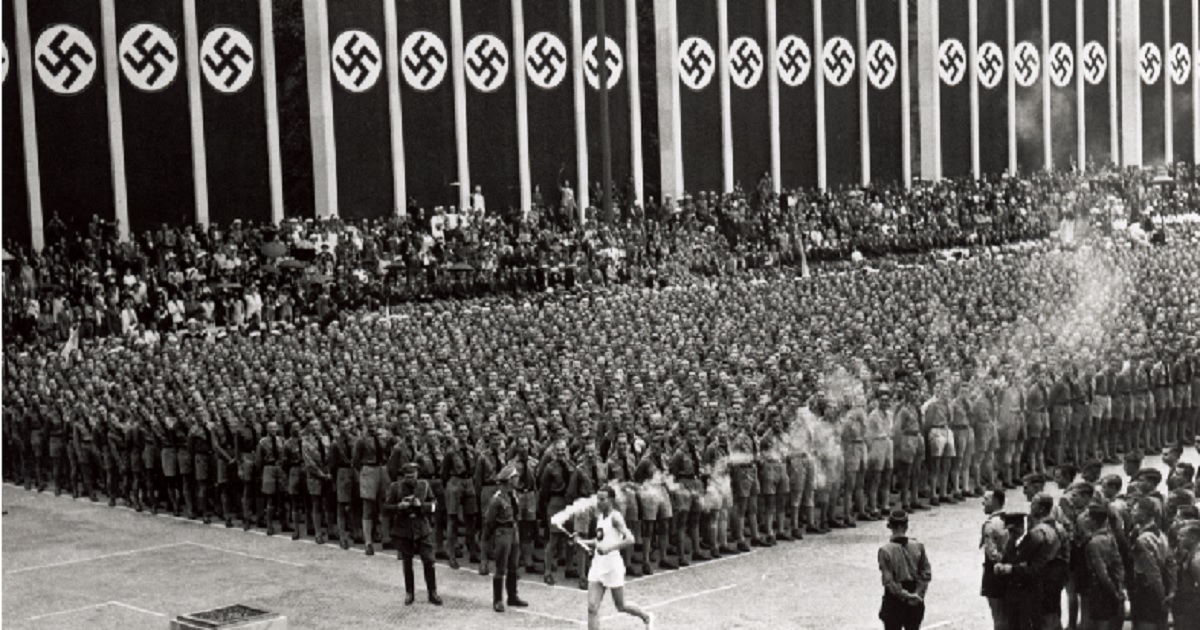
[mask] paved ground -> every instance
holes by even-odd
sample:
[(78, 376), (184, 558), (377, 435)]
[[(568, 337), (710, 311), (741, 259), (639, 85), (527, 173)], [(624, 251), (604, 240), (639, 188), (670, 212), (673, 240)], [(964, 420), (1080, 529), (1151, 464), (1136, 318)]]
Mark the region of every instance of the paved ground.
[[(3, 623), (6, 628), (165, 628), (170, 616), (238, 603), (286, 614), (291, 628), (385, 628), (417, 624), (424, 628), (577, 628), (586, 626), (586, 594), (572, 586), (549, 587), (532, 577), (522, 579), (521, 592), (532, 607), (499, 615), (490, 610), (491, 580), (467, 569), (455, 571), (438, 564), (439, 589), (447, 605), (440, 610), (424, 602), (420, 585), (416, 606), (402, 606), (402, 575), (394, 554), (365, 557), (362, 552), (227, 529), (171, 517), (139, 514), (127, 509), (34, 493), (5, 483), (2, 494)], [(761, 550), (629, 581), (627, 598), (656, 613), (660, 628), (879, 628), (876, 618), (881, 592), (874, 551), (888, 535), (882, 521)], [(977, 629), (991, 626), (985, 603), (978, 595), (979, 567), (978, 530), (982, 515), (978, 500), (915, 514), (910, 533), (928, 545), (934, 574), (925, 629)], [(620, 616), (606, 599), (604, 628), (640, 628), (635, 618)], [(1016, 491), (1009, 493), (1013, 509), (1025, 509), (1024, 499)]]

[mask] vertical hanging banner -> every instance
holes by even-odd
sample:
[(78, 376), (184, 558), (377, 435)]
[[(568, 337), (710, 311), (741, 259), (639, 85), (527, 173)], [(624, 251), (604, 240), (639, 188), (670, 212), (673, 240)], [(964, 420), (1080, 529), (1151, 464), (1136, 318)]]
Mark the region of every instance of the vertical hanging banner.
[(1118, 158), (1117, 149), (1114, 145), (1114, 131), (1112, 123), (1115, 89), (1114, 79), (1116, 60), (1111, 53), (1115, 50), (1116, 42), (1110, 40), (1110, 26), (1117, 18), (1110, 10), (1109, 2), (1081, 0), (1083, 4), (1083, 46), (1077, 55), (1077, 72), (1084, 95), (1084, 110), (1080, 115), (1084, 117), (1086, 161), (1094, 167), (1113, 163)]
[(188, 95), (185, 69), (182, 4), (177, 0), (144, 0), (137, 2), (115, 2), (115, 18), (121, 79), (120, 92), (122, 114), (127, 123), (123, 126), (130, 233), (137, 234), (165, 223), (175, 225), (191, 223), (195, 216), (195, 202)]
[(747, 191), (755, 190), (762, 176), (770, 171), (770, 124), (767, 82), (766, 37), (766, 11), (765, 0), (737, 0), (729, 4), (729, 48), (726, 56), (731, 87), (730, 96), (734, 181)]
[[(603, 59), (608, 71), (610, 138), (612, 157), (612, 175), (614, 185), (619, 194), (632, 193), (631, 187), (627, 186), (632, 175), (630, 121), (630, 104), (627, 62), (625, 0), (605, 0), (607, 47), (600, 47), (597, 30), (596, 0), (583, 0), (581, 4), (583, 41), (583, 56), (581, 60), (585, 80), (588, 170), (592, 183), (602, 180), (602, 159), (599, 81), (599, 62)], [(599, 198), (590, 198), (591, 203), (597, 207), (602, 202)]]
[(1043, 134), (1043, 97), (1042, 74), (1044, 67), (1041, 53), (1043, 28), (1042, 23), (1041, 0), (1014, 0), (1014, 17), (1015, 29), (1009, 68), (1015, 82), (1015, 101), (1011, 106), (1011, 114), (1014, 118), (1017, 138), (1017, 163), (1019, 172), (1026, 174), (1044, 169), (1045, 165)]
[(967, 2), (962, 0), (944, 0), (939, 2), (937, 59), (935, 63), (939, 81), (940, 132), (941, 168), (943, 177), (961, 177), (970, 175), (972, 167), (971, 146), (971, 110), (969, 76), (969, 19)]
[(392, 159), (389, 133), (390, 125), (387, 81), (383, 71), (386, 57), (385, 29), (383, 7), (379, 0), (338, 0), (329, 4), (328, 14), (334, 135), (337, 154), (337, 186), (340, 216), (347, 219), (390, 217), (396, 207), (392, 174)]
[(41, 185), (44, 220), (48, 226), (56, 215), (70, 231), (84, 231), (93, 215), (112, 221), (116, 216), (103, 67), (100, 6), (98, 2), (79, 2), (71, 0), (34, 0), (28, 2), (38, 146), (39, 167), (44, 176)]
[(196, 3), (203, 106), (210, 223), (226, 226), (235, 219), (265, 223), (270, 221), (271, 207), (265, 103), (262, 73), (261, 19), (258, 3), (241, 0), (206, 0)]
[(1165, 57), (1166, 39), (1164, 28), (1164, 3), (1160, 0), (1143, 0), (1139, 3), (1140, 23), (1137, 76), (1141, 82), (1142, 165), (1162, 165), (1166, 157), (1166, 118), (1165, 114), (1166, 84), (1170, 79)]
[(721, 191), (723, 186), (721, 127), (721, 104), (718, 74), (719, 57), (717, 52), (718, 28), (715, 0), (683, 0), (677, 5), (678, 49), (678, 71), (680, 83), (680, 115), (682, 130), (681, 148), (685, 189), (693, 194), (703, 191)]
[(480, 188), (491, 208), (519, 207), (520, 197), (517, 147), (515, 74), (511, 66), (518, 61), (513, 59), (511, 2), (503, 0), (495, 0), (487, 2), (463, 2), (463, 70), (466, 79), (467, 133), (472, 186)]
[(788, 0), (777, 2), (776, 9), (778, 39), (773, 67), (779, 78), (780, 119), (779, 124), (781, 163), (781, 184), (784, 189), (800, 187), (815, 188), (817, 184), (815, 87), (816, 73), (813, 69), (814, 58), (813, 0)]
[(979, 83), (979, 119), (980, 167), (982, 176), (997, 175), (1007, 170), (1009, 163), (1007, 136), (1008, 132), (1009, 110), (1006, 79), (1008, 70), (1006, 61), (1008, 0), (978, 0), (978, 42), (975, 58), (977, 79)]
[(458, 191), (453, 185), (458, 179), (454, 94), (450, 75), (450, 17), (449, 4), (443, 0), (401, 0), (398, 13), (401, 75), (401, 98), (403, 105), (403, 132), (407, 188), (409, 199), (419, 207), (428, 208), (458, 204)]
[(1077, 94), (1080, 84), (1075, 52), (1076, 42), (1076, 11), (1075, 0), (1049, 0), (1049, 26), (1050, 43), (1045, 64), (1045, 71), (1050, 83), (1050, 114), (1051, 118), (1050, 133), (1052, 168), (1056, 170), (1068, 170), (1078, 166), (1078, 115)]
[(571, 78), (571, 24), (570, 3), (557, 0), (524, 0), (524, 21), (526, 40), (524, 64), (527, 89), (527, 105), (531, 183), (535, 191), (540, 191), (544, 203), (558, 205), (560, 199), (559, 188), (564, 184), (576, 185), (576, 166), (575, 125), (584, 123), (575, 121), (574, 101)]
[(3, 174), (2, 187), (3, 218), (2, 227), (4, 240), (14, 242), (24, 247), (29, 247), (31, 243), (31, 227), (29, 213), (29, 196), (26, 178), (23, 130), (24, 119), (20, 101), (17, 39), (11, 0), (5, 0), (0, 10), (2, 54), (3, 65), (0, 71), (2, 90), (2, 147), (0, 170)]
[(651, 197), (658, 201), (662, 201), (661, 159), (662, 149), (659, 131), (657, 79), (657, 17), (654, 7), (654, 0), (628, 0), (633, 3), (636, 17), (632, 24), (637, 35), (637, 63), (629, 60), (631, 86), (637, 85), (637, 102), (630, 107), (637, 107), (641, 120), (642, 174), (644, 199)]
[(900, 56), (902, 32), (907, 32), (907, 26), (901, 23), (900, 0), (866, 0), (867, 53), (862, 66), (868, 77), (868, 101), (871, 154), (870, 174), (873, 182), (893, 183), (903, 181), (902, 128), (908, 123), (903, 116), (903, 93), (901, 89), (900, 68), (903, 61)]
[(860, 116), (864, 115), (860, 106), (860, 85), (856, 74), (863, 69), (858, 56), (857, 3), (846, 0), (826, 0), (822, 5), (822, 17), (824, 44), (820, 56), (825, 81), (824, 94), (826, 147), (825, 170), (828, 189), (834, 189), (848, 185), (857, 186), (861, 181), (861, 158), (862, 144)]
[(1194, 13), (1197, 9), (1196, 0), (1170, 0), (1170, 46), (1165, 55), (1167, 70), (1171, 82), (1172, 106), (1172, 121), (1170, 133), (1173, 139), (1173, 161), (1194, 164), (1199, 156), (1195, 155), (1196, 120), (1194, 116), (1194, 85), (1198, 65), (1193, 37)]

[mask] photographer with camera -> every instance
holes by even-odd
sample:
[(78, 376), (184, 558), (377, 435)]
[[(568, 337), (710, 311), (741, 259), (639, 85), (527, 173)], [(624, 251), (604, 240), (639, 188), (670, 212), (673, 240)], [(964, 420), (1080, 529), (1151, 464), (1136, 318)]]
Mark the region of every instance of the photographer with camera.
[(423, 565), (424, 578), (430, 603), (439, 606), (443, 603), (437, 592), (434, 559), (433, 529), (429, 519), (436, 511), (436, 503), (428, 482), (418, 479), (418, 465), (413, 461), (402, 466), (403, 477), (389, 485), (384, 504), (384, 510), (391, 513), (391, 522), (394, 528), (393, 535), (397, 539), (398, 559), (402, 561), (405, 587), (405, 605), (411, 605), (415, 598), (413, 563), (414, 556), (419, 554)]

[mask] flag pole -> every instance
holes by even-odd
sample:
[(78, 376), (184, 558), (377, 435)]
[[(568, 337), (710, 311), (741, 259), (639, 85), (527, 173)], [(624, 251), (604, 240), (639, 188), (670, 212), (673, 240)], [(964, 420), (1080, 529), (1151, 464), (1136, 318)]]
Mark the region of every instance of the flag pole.
[(606, 0), (596, 0), (597, 40), (596, 53), (599, 88), (599, 108), (601, 131), (602, 167), (601, 216), (607, 216), (612, 208), (612, 161), (610, 135), (608, 78), (606, 18), (605, 9)]

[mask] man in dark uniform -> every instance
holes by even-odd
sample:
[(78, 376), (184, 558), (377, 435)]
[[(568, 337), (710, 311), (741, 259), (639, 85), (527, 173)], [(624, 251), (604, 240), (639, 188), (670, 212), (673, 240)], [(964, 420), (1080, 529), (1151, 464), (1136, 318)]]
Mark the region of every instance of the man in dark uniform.
[(420, 554), (429, 602), (439, 606), (443, 603), (437, 592), (434, 558), (433, 530), (428, 518), (438, 510), (428, 482), (418, 479), (418, 466), (414, 461), (403, 465), (401, 469), (403, 477), (389, 485), (384, 504), (384, 513), (392, 513), (393, 534), (398, 543), (398, 559), (402, 561), (405, 589), (405, 606), (411, 605), (415, 598), (415, 591), (413, 563), (414, 556)]
[(344, 420), (341, 427), (334, 427), (332, 438), (330, 467), (335, 478), (336, 492), (336, 519), (341, 549), (349, 549), (352, 538), (351, 529), (354, 523), (352, 502), (356, 493), (354, 492), (356, 483), (352, 460), (353, 445), (356, 439), (353, 423), (348, 420)]
[(465, 425), (459, 425), (460, 435), (452, 437), (450, 446), (442, 462), (441, 477), (446, 489), (446, 499), (448, 515), (447, 552), (451, 568), (460, 568), (457, 560), (458, 532), (461, 525), (465, 531), (466, 543), (471, 563), (479, 562), (475, 534), (475, 525), (478, 514), (478, 496), (473, 485), (472, 474), (472, 466), (475, 460), (474, 451), (467, 442), (469, 435)]
[[(566, 443), (560, 440), (553, 445), (550, 458), (538, 468), (539, 490), (538, 497), (541, 503), (541, 511), (548, 519), (566, 507), (566, 495), (570, 474), (570, 468), (567, 460), (569, 455)], [(549, 585), (554, 585), (553, 571), (558, 559), (558, 552), (569, 556), (569, 551), (566, 547), (565, 533), (551, 525), (548, 530), (544, 555), (544, 582)]]
[(65, 449), (68, 426), (63, 414), (56, 412), (49, 415), (46, 423), (48, 436), (49, 456), (51, 464), (51, 477), (55, 485), (55, 496), (59, 496), (69, 483)]
[(251, 421), (247, 419), (235, 419), (235, 424), (233, 428), (233, 446), (239, 480), (242, 488), (242, 508), (243, 530), (247, 531), (252, 527), (255, 520), (255, 504), (258, 493), (258, 487), (255, 483), (257, 466), (257, 451), (258, 437)]
[(489, 547), (493, 550), (496, 570), (493, 579), (493, 607), (496, 612), (505, 612), (505, 605), (502, 596), (507, 593), (507, 606), (526, 607), (528, 603), (520, 599), (518, 593), (517, 567), (519, 558), (520, 540), (517, 524), (519, 512), (518, 496), (516, 491), (517, 473), (516, 468), (511, 464), (503, 468), (495, 477), (503, 484), (488, 500), (483, 521), (483, 537), (491, 542)]
[(992, 566), (998, 580), (998, 585), (1003, 595), (1005, 628), (1009, 630), (1041, 630), (1041, 621), (1038, 604), (1038, 583), (1036, 577), (1027, 571), (1015, 572), (1011, 569), (1019, 563), (1027, 563), (1033, 551), (1032, 543), (1019, 545), (1017, 541), (1026, 542), (1021, 538), (1025, 535), (1027, 515), (1023, 513), (1006, 513), (1003, 517), (1004, 526), (1007, 533), (1006, 545), (1000, 562)]
[(702, 461), (700, 451), (703, 447), (697, 428), (693, 425), (687, 429), (686, 438), (675, 451), (670, 461), (669, 472), (674, 476), (679, 488), (671, 491), (673, 508), (676, 517), (676, 532), (679, 548), (679, 566), (689, 566), (691, 560), (707, 560), (711, 557), (700, 548), (701, 497), (705, 494), (704, 486), (698, 475)]
[[(304, 459), (301, 441), (302, 426), (300, 421), (294, 421), (288, 424), (288, 434), (284, 450), (284, 467), (287, 477), (287, 505), (284, 512), (286, 521), (290, 521), (292, 528), (292, 540), (298, 540), (304, 535), (304, 524), (306, 516), (305, 503), (308, 488), (305, 477)], [(287, 531), (288, 522), (285, 522), (284, 531)]]
[[(473, 482), (478, 496), (484, 501), (493, 495), (498, 487), (495, 482), (495, 474), (506, 464), (505, 451), (503, 444), (503, 435), (498, 431), (493, 431), (488, 438), (488, 448), (481, 450), (477, 456), (474, 466)], [(482, 555), (479, 571), (480, 575), (487, 575), (489, 571), (488, 565), (491, 554), (490, 543), (487, 538), (481, 539)]]
[[(1021, 630), (1045, 627), (1058, 627), (1057, 619), (1061, 619), (1061, 597), (1065, 582), (1068, 568), (1062, 554), (1068, 543), (1063, 530), (1051, 514), (1054, 503), (1049, 495), (1037, 494), (1031, 503), (1030, 519), (1036, 524), (1027, 535), (1019, 538), (1012, 561), (1008, 561), (1007, 553), (1005, 560), (994, 567), (998, 575), (1012, 576), (1006, 583), (1016, 596), (1015, 601), (1010, 601), (1008, 617), (1012, 626)], [(1024, 597), (1031, 589), (1033, 597), (1032, 601)]]
[(328, 516), (329, 498), (331, 498), (333, 477), (330, 466), (330, 439), (322, 430), (320, 420), (312, 416), (306, 431), (301, 438), (301, 450), (304, 463), (304, 476), (311, 506), (311, 515), (316, 544), (324, 544), (329, 521)]
[[(352, 466), (357, 470), (363, 509), (362, 517), (363, 535), (366, 546), (365, 555), (374, 555), (374, 547), (373, 524), (380, 504), (386, 497), (387, 488), (389, 484), (385, 465), (388, 452), (385, 433), (386, 429), (368, 424), (367, 432), (354, 443), (352, 458)], [(390, 542), (389, 516), (381, 513), (382, 525), (382, 541), (385, 549)]]
[(74, 425), (74, 441), (84, 486), (85, 492), (93, 502), (98, 501), (94, 484), (96, 475), (102, 467), (95, 425), (85, 417), (81, 416), (76, 418)]
[(1003, 490), (993, 490), (986, 494), (983, 500), (983, 510), (988, 517), (982, 526), (980, 546), (984, 553), (981, 595), (987, 599), (992, 615), (994, 630), (1008, 630), (1008, 623), (1005, 614), (1003, 579), (994, 572), (995, 565), (1002, 561), (1004, 552), (1008, 542), (1008, 530), (1005, 525), (1005, 515), (1004, 511), (1005, 495)]
[(895, 510), (890, 514), (887, 525), (891, 533), (890, 541), (878, 550), (878, 562), (885, 590), (879, 616), (884, 623), (885, 630), (918, 630), (924, 617), (926, 593), (932, 578), (931, 567), (923, 544), (907, 537), (908, 517), (903, 510)]
[(236, 476), (237, 462), (233, 443), (234, 435), (230, 427), (227, 415), (210, 424), (211, 442), (213, 456), (216, 488), (226, 528), (232, 528), (234, 511), (232, 498), (233, 482)]
[(279, 435), (279, 424), (275, 421), (270, 421), (267, 426), (267, 435), (260, 440), (256, 452), (255, 467), (261, 471), (262, 480), (261, 485), (261, 493), (266, 499), (265, 515), (267, 535), (273, 535), (276, 531), (274, 527), (275, 513), (278, 507), (277, 496), (284, 492), (286, 479), (282, 468), (284, 444)]
[[(196, 505), (205, 525), (212, 521), (208, 504), (208, 495), (211, 482), (211, 465), (213, 452), (211, 431), (209, 427), (211, 420), (206, 414), (202, 414), (201, 418), (194, 422), (189, 432), (189, 450), (193, 465), (193, 475), (195, 480), (196, 496)], [(193, 519), (197, 517), (196, 511), (188, 515)]]

